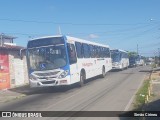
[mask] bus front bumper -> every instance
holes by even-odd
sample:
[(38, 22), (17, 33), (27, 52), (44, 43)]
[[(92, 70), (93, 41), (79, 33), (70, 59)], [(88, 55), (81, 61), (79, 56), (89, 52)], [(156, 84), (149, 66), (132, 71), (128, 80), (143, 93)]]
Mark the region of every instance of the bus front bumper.
[(111, 69), (122, 69), (121, 65), (115, 65), (111, 67), (113, 68)]
[(30, 80), (30, 87), (41, 87), (54, 86), (70, 85), (70, 81), (69, 77), (66, 77), (62, 79), (48, 80), (42, 80), (44, 81), (40, 80), (31, 80), (30, 78), (29, 82)]

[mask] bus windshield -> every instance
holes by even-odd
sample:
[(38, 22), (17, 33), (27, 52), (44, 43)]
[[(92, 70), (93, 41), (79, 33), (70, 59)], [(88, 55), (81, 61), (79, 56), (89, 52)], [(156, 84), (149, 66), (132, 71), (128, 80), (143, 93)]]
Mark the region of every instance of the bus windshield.
[(111, 53), (112, 61), (115, 62), (119, 62), (121, 57), (120, 53), (118, 52), (113, 52)]
[(28, 49), (28, 54), (30, 69), (40, 71), (46, 70), (50, 70), (58, 68), (65, 66), (67, 62), (66, 53), (65, 47), (64, 44), (60, 44), (62, 45), (50, 46), (46, 47), (32, 48)]
[(140, 61), (140, 58), (138, 57), (137, 56), (136, 61)]

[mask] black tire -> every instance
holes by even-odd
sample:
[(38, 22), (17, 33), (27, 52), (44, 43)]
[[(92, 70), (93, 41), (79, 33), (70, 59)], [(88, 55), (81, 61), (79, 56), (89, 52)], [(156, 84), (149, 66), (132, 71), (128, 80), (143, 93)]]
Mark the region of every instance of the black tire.
[(123, 63), (122, 64), (122, 68), (119, 70), (122, 71), (125, 69)]
[(128, 66), (125, 68), (128, 69)]
[(82, 87), (84, 86), (85, 80), (86, 79), (85, 76), (85, 72), (81, 71), (80, 76), (79, 86)]
[(104, 65), (102, 68), (102, 72), (101, 77), (104, 78), (105, 78), (106, 74)]

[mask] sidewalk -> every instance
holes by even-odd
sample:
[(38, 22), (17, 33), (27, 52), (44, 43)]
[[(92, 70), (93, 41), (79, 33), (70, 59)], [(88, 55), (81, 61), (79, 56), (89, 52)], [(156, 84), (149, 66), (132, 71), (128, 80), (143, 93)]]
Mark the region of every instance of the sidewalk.
[(0, 103), (7, 102), (11, 100), (20, 98), (25, 96), (25, 94), (20, 93), (11, 91), (9, 90), (1, 90), (0, 93)]
[(14, 88), (2, 90), (0, 90), (0, 104), (3, 104), (4, 102), (8, 102), (13, 100), (20, 99), (26, 96), (36, 94), (43, 94), (48, 93), (59, 92), (63, 92), (70, 89), (73, 89), (71, 88), (75, 86), (69, 87), (44, 87), (34, 88), (30, 88), (30, 86), (29, 85), (26, 85), (22, 86)]
[(156, 99), (157, 97), (160, 98), (160, 67), (153, 69), (153, 71), (151, 77), (152, 81), (151, 79), (152, 88), (152, 91), (155, 96)]
[(43, 88), (30, 88), (29, 85), (25, 85), (23, 86), (22, 86), (14, 88), (8, 89), (0, 90), (0, 103), (12, 101), (11, 100), (19, 99), (28, 95), (32, 94), (41, 89)]

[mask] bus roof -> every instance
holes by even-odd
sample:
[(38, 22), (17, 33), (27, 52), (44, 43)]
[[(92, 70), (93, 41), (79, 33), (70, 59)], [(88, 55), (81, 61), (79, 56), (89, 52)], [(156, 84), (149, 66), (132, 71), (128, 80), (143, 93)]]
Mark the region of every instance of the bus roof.
[(46, 36), (34, 38), (30, 39), (29, 41), (41, 39), (46, 38), (59, 37), (63, 37), (63, 35), (56, 35), (52, 36)]
[(91, 41), (78, 38), (64, 35), (56, 35), (52, 36), (46, 36), (35, 38), (28, 40), (31, 41), (45, 38), (59, 37), (66, 37), (68, 41), (75, 41), (89, 44), (96, 45), (104, 47), (108, 47), (109, 49), (109, 46), (108, 45), (100, 44), (95, 42), (91, 42)]
[(102, 44), (94, 42), (90, 42), (92, 41), (82, 39), (69, 36), (65, 36), (67, 37), (67, 40), (71, 40), (75, 41), (89, 44), (96, 45), (104, 47), (108, 47), (109, 49), (109, 46), (107, 45)]
[(116, 50), (122, 52), (129, 53), (127, 51), (120, 49), (111, 49), (111, 51), (115, 51)]

